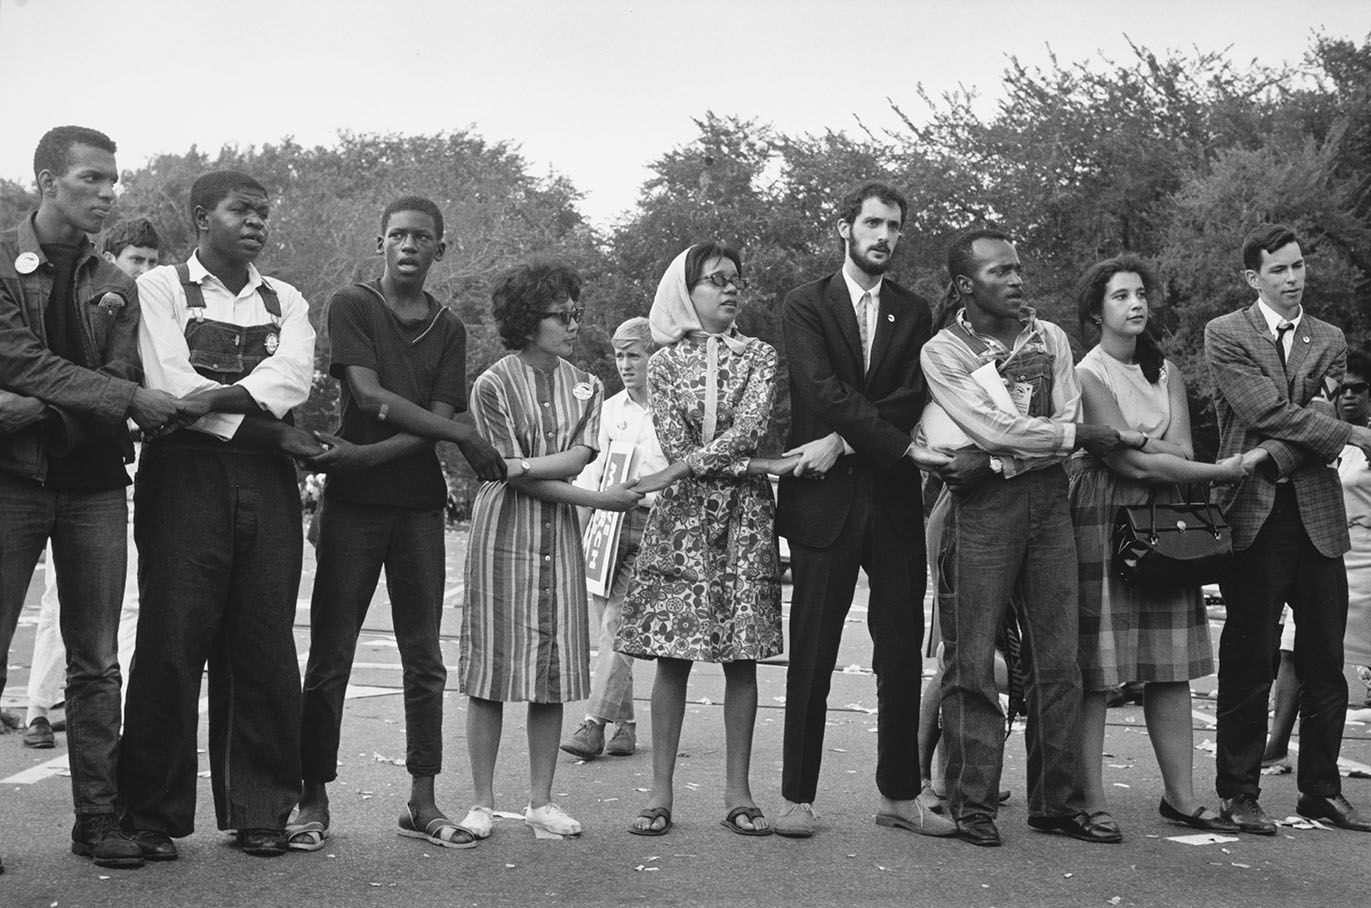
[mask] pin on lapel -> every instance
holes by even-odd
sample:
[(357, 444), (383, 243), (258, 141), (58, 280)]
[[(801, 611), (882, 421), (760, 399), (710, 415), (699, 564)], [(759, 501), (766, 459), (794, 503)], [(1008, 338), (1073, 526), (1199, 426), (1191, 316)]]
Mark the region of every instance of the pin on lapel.
[(1311, 342), (1311, 341), (1310, 337), (1306, 335), (1302, 337), (1302, 342), (1306, 343), (1307, 344)]
[(895, 317), (893, 313), (887, 313), (887, 319), (890, 323), (895, 321)]

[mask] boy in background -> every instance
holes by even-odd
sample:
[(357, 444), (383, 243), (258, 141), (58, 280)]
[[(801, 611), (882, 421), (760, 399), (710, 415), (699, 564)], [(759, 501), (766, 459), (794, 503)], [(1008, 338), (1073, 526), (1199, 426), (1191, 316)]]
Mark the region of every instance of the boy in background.
[[(598, 632), (597, 655), (593, 670), (591, 696), (584, 721), (560, 745), (563, 751), (589, 761), (604, 752), (617, 756), (632, 755), (636, 749), (636, 725), (633, 706), (633, 658), (614, 651), (613, 642), (622, 620), (622, 604), (635, 564), (648, 513), (656, 498), (656, 492), (644, 496), (637, 507), (625, 512), (618, 539), (614, 573), (608, 598), (592, 594), (592, 632)], [(668, 464), (658, 442), (647, 396), (647, 361), (654, 349), (648, 319), (635, 316), (618, 326), (612, 338), (616, 367), (625, 389), (606, 400), (602, 409), (598, 447), (602, 455), (592, 460), (574, 482), (582, 488), (599, 490), (611, 443), (631, 444), (640, 452), (632, 479), (664, 470)], [(604, 728), (611, 721), (617, 726), (606, 746)], [(581, 525), (586, 527), (591, 512), (582, 510)]]

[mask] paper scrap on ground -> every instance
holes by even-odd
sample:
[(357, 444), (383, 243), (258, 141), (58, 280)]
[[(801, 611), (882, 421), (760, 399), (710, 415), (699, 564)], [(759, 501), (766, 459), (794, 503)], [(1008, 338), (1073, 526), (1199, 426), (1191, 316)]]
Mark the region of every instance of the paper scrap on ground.
[(1240, 841), (1237, 837), (1220, 835), (1212, 833), (1198, 833), (1194, 834), (1168, 837), (1167, 840), (1188, 845), (1204, 845), (1234, 842)]

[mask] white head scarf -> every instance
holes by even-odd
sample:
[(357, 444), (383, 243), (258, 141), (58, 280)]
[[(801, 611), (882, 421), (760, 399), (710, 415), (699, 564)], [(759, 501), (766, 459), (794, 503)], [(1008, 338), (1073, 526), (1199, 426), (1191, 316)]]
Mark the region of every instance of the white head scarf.
[(653, 339), (660, 346), (670, 346), (687, 336), (705, 341), (707, 366), (704, 424), (702, 428), (702, 440), (707, 444), (713, 440), (717, 426), (718, 377), (718, 347), (722, 342), (735, 354), (743, 352), (754, 339), (740, 334), (734, 324), (723, 334), (710, 334), (705, 332), (690, 297), (690, 289), (686, 282), (685, 264), (692, 245), (674, 258), (661, 279), (650, 311), (649, 318)]

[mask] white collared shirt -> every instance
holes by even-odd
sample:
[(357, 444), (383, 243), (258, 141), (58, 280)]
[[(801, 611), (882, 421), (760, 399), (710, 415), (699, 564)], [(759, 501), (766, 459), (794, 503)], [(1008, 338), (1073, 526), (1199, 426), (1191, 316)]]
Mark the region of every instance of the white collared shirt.
[[(626, 389), (608, 398), (602, 405), (598, 440), (600, 455), (588, 463), (574, 481), (575, 486), (592, 490), (599, 490), (604, 468), (607, 461), (610, 444), (617, 441), (634, 445), (640, 452), (634, 479), (650, 475), (665, 469), (669, 464), (658, 441), (650, 409), (640, 405), (631, 398)], [(652, 506), (658, 494), (654, 492), (644, 496), (638, 505), (645, 508)]]
[[(174, 266), (164, 265), (147, 272), (138, 279), (140, 309), (139, 342), (146, 388), (165, 391), (176, 397), (226, 386), (198, 374), (190, 363), (184, 327), (194, 316), (188, 312), (185, 293)], [(296, 288), (276, 278), (270, 279), (281, 304), (279, 346), (274, 353), (238, 382), (261, 408), (280, 418), (307, 399), (313, 383), (315, 332), (308, 319), (308, 303)], [(208, 271), (194, 252), (187, 263), (190, 280), (200, 283), (205, 303), (204, 318), (241, 326), (267, 325), (274, 321), (258, 291), (263, 278), (252, 263), (248, 267), (248, 282), (238, 294), (232, 294), (221, 280)], [(211, 413), (188, 427), (225, 440), (232, 439), (243, 419), (242, 414)]]
[[(1288, 360), (1293, 343), (1303, 317), (1303, 307), (1293, 319), (1287, 319), (1274, 310), (1259, 297), (1257, 302), (1259, 310), (1266, 321), (1272, 339), (1281, 341), (1283, 345), (1282, 356)], [(1293, 330), (1287, 331), (1284, 339), (1280, 338), (1277, 331), (1278, 325), (1283, 321), (1287, 321), (1293, 326)]]
[(863, 351), (864, 363), (870, 364), (871, 350), (878, 322), (880, 295), (883, 284), (883, 277), (879, 278), (874, 286), (869, 290), (864, 290), (848, 273), (846, 262), (841, 271), (849, 293), (855, 316), (860, 320), (861, 316), (859, 308), (861, 298), (865, 294), (871, 295), (867, 315), (866, 347)]

